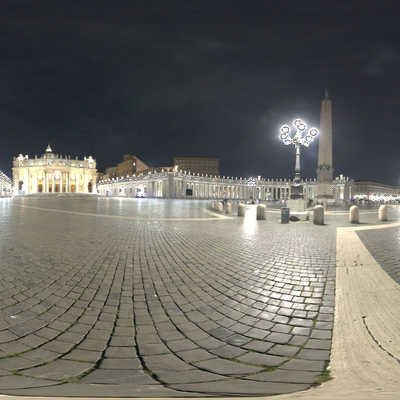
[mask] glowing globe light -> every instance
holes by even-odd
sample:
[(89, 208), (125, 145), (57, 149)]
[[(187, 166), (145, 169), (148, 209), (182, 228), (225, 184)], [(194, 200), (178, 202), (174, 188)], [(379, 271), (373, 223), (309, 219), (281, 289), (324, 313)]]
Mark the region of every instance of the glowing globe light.
[(318, 130), (317, 129), (313, 127), (314, 128), (311, 128), (309, 132), (313, 137), (317, 135), (318, 134)]
[(283, 125), (281, 129), (282, 134), (283, 133), (287, 133), (285, 134), (289, 133), (290, 129), (288, 125)]

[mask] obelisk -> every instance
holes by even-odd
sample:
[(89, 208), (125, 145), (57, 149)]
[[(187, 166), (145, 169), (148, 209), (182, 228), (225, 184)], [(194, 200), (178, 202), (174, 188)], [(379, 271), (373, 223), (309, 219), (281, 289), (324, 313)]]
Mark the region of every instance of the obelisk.
[(331, 102), (328, 98), (328, 88), (325, 91), (325, 98), (322, 102), (321, 109), (318, 156), (317, 179), (317, 198), (322, 199), (324, 198), (329, 199), (333, 198), (332, 188), (333, 176), (332, 151), (332, 111)]

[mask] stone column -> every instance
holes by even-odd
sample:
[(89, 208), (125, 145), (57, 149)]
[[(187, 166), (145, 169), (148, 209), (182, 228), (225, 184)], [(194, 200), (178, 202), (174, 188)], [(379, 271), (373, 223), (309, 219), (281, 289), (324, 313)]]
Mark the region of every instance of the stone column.
[(25, 194), (29, 194), (30, 192), (30, 187), (29, 189), (30, 183), (29, 175), (29, 170), (25, 172), (25, 180), (24, 184)]
[(79, 181), (79, 175), (76, 171), (75, 174), (75, 193), (79, 192), (78, 191)]

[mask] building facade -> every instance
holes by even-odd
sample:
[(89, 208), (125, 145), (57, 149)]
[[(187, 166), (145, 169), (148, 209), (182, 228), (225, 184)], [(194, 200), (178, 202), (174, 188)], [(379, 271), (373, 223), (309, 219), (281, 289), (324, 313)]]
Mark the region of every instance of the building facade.
[(25, 195), (37, 193), (97, 193), (97, 188), (96, 161), (90, 156), (80, 160), (77, 158), (72, 160), (70, 156), (63, 156), (53, 153), (49, 144), (44, 155), (40, 157), (30, 158), (21, 154), (13, 159), (13, 189), (14, 195)]
[(121, 178), (131, 176), (135, 173), (150, 169), (146, 164), (135, 156), (126, 153), (123, 157), (123, 162), (118, 164), (117, 166), (113, 167), (106, 168), (105, 173), (105, 179)]
[(187, 173), (198, 174), (219, 175), (219, 158), (195, 157), (174, 157), (174, 166), (177, 170), (182, 171)]
[(354, 183), (354, 198), (360, 200), (375, 202), (383, 203), (394, 202), (400, 202), (400, 186), (394, 186), (375, 182), (369, 181), (358, 181)]

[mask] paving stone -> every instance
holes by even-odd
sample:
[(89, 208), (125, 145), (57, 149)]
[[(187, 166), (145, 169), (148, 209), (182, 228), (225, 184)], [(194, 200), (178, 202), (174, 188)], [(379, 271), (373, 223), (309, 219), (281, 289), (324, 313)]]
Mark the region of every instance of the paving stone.
[(256, 339), (263, 339), (270, 334), (269, 333), (268, 331), (267, 331), (255, 328), (253, 328), (246, 332), (246, 336)]
[(6, 343), (0, 344), (0, 351), (1, 351), (8, 355), (13, 355), (21, 353), (31, 349), (30, 347), (20, 342), (14, 341), (10, 342)]
[(289, 342), (292, 337), (292, 335), (282, 333), (278, 333), (274, 332), (267, 336), (266, 340), (273, 343), (281, 344), (285, 344)]
[[(138, 385), (126, 383), (120, 384), (109, 384), (105, 385), (101, 384), (85, 383), (68, 383), (61, 386), (62, 390), (66, 397), (98, 397), (123, 398), (135, 396), (141, 398), (147, 398), (153, 396), (162, 398), (171, 397), (186, 397), (193, 396), (193, 394), (185, 392), (180, 392), (170, 389), (168, 389), (158, 384), (150, 384)], [(57, 397), (61, 389), (56, 386), (51, 386), (47, 387), (33, 388), (28, 390), (20, 389), (7, 390), (7, 394), (18, 396), (23, 396), (32, 395), (37, 397), (41, 397), (45, 396), (50, 397)]]
[(292, 318), (289, 323), (291, 325), (293, 325), (303, 327), (310, 327), (313, 325), (313, 321), (311, 320), (306, 319), (302, 318)]
[(42, 348), (38, 348), (28, 352), (23, 353), (21, 357), (31, 360), (36, 361), (37, 364), (39, 364), (53, 360), (59, 357), (60, 354), (57, 352), (49, 351)]
[(79, 382), (86, 383), (96, 383), (104, 385), (105, 384), (120, 384), (127, 383), (137, 385), (158, 385), (159, 383), (152, 378), (147, 374), (140, 370), (98, 369), (93, 371), (81, 378)]
[(331, 339), (332, 337), (332, 332), (329, 330), (324, 330), (314, 329), (312, 332), (310, 337), (313, 339)]
[(161, 343), (159, 344), (148, 344), (144, 343), (144, 344), (139, 343), (139, 352), (141, 356), (149, 355), (166, 354), (171, 352), (165, 345)]
[(270, 355), (261, 354), (252, 352), (250, 352), (237, 358), (237, 360), (246, 363), (258, 365), (262, 365), (271, 367), (275, 367), (287, 361), (287, 358)]
[(268, 382), (276, 382), (295, 383), (299, 383), (303, 384), (306, 383), (313, 384), (317, 379), (319, 373), (315, 372), (297, 371), (285, 370), (277, 369), (270, 372), (264, 372), (247, 377), (245, 379)]
[(94, 363), (88, 363), (78, 362), (66, 360), (57, 360), (51, 363), (41, 366), (36, 367), (26, 370), (19, 372), (23, 375), (37, 378), (55, 380), (59, 380), (77, 376), (94, 367)]
[(102, 360), (99, 366), (100, 369), (116, 369), (120, 370), (131, 369), (135, 370), (138, 369), (142, 369), (142, 366), (139, 359), (137, 357), (134, 357), (130, 358), (107, 358)]
[(311, 328), (295, 327), (289, 332), (293, 335), (302, 335), (309, 336), (311, 331)]
[(158, 334), (160, 338), (164, 341), (166, 341), (181, 340), (185, 338), (181, 333), (175, 330), (176, 331), (169, 331), (163, 332), (165, 331), (160, 331)]
[(103, 354), (102, 352), (94, 351), (90, 351), (78, 349), (75, 349), (70, 352), (61, 358), (68, 360), (80, 361), (85, 362), (96, 362), (101, 358)]
[(267, 321), (263, 320), (259, 320), (254, 326), (256, 328), (262, 329), (263, 330), (267, 330), (271, 329), (274, 325), (274, 323)]
[(193, 330), (185, 332), (185, 335), (186, 337), (194, 342), (205, 339), (210, 338), (210, 335), (202, 330), (200, 329), (195, 329), (197, 330)]
[(333, 328), (333, 323), (325, 322), (316, 322), (315, 329), (323, 329), (332, 330)]
[(212, 382), (203, 383), (173, 384), (168, 386), (174, 389), (191, 392), (212, 394), (220, 396), (235, 395), (247, 395), (264, 394), (262, 395), (271, 394), (279, 394), (290, 393), (305, 390), (311, 385), (307, 384), (301, 384), (279, 383), (271, 382), (270, 383), (253, 381), (250, 385), (248, 380), (235, 380), (233, 385), (231, 380), (226, 381)]
[(162, 381), (169, 385), (176, 383), (186, 383), (207, 382), (208, 384), (213, 381), (224, 379), (227, 377), (219, 375), (204, 371), (201, 371), (196, 369), (196, 370), (183, 371), (175, 372), (158, 372), (157, 377)]
[(315, 349), (326, 350), (330, 350), (331, 348), (332, 341), (330, 340), (323, 340), (313, 339), (309, 339), (304, 347), (304, 348), (309, 349)]
[(16, 356), (17, 357), (13, 357), (2, 359), (0, 359), (0, 368), (6, 370), (10, 371), (15, 370), (19, 370), (31, 367), (38, 364), (37, 363), (36, 361), (27, 359), (22, 357)]
[(170, 354), (164, 354), (166, 355), (148, 356), (142, 358), (147, 369), (148, 369), (157, 374), (160, 371), (182, 371), (187, 370), (194, 369), (194, 367), (183, 361), (179, 359), (176, 355)]
[(246, 349), (258, 352), (263, 353), (267, 352), (274, 344), (273, 343), (258, 341), (253, 341), (241, 347), (244, 349)]
[(133, 328), (129, 327), (122, 327), (116, 326), (114, 329), (113, 335), (116, 336), (125, 336), (132, 337), (134, 336), (134, 332)]
[(67, 342), (76, 344), (80, 342), (85, 336), (85, 334), (78, 333), (72, 332), (64, 332), (66, 333), (62, 333), (57, 339), (64, 342)]
[(160, 337), (157, 333), (145, 333), (147, 334), (142, 333), (138, 333), (136, 336), (136, 339), (138, 343), (153, 343), (157, 344), (158, 343), (162, 343), (162, 339)]
[(105, 350), (107, 346), (107, 342), (106, 340), (102, 340), (92, 339), (86, 338), (76, 347), (83, 350), (96, 351), (103, 351)]
[[(175, 354), (184, 361), (188, 363), (205, 360), (206, 360), (217, 357), (213, 354), (203, 349), (193, 349), (195, 350), (191, 350), (178, 352)], [(214, 351), (219, 349), (219, 348), (212, 350)]]
[(28, 335), (19, 339), (20, 342), (32, 348), (38, 347), (48, 341), (47, 340), (47, 339), (41, 337), (34, 334), (29, 334), (31, 335)]
[(135, 357), (137, 356), (135, 347), (118, 347), (108, 346), (104, 353), (104, 357), (109, 358), (130, 358)]
[(255, 373), (262, 370), (261, 368), (247, 365), (235, 362), (233, 362), (217, 358), (217, 359), (208, 360), (199, 362), (192, 364), (199, 368), (205, 370), (218, 374), (225, 375), (237, 375), (241, 376), (247, 374)]
[(219, 357), (226, 359), (232, 359), (237, 357), (246, 353), (246, 351), (239, 348), (235, 346), (227, 345), (224, 346), (215, 348), (216, 349), (211, 349), (210, 352)]
[(223, 327), (220, 327), (209, 330), (208, 332), (210, 335), (215, 337), (218, 339), (224, 339), (233, 335), (234, 335), (234, 332)]
[(310, 360), (321, 360), (328, 361), (330, 356), (330, 351), (323, 350), (303, 349), (298, 353), (297, 358), (301, 359)]
[(281, 356), (292, 357), (296, 355), (300, 350), (300, 347), (290, 346), (280, 345), (276, 345), (269, 349), (267, 353), (273, 355), (277, 355)]
[(322, 372), (324, 368), (324, 361), (314, 361), (299, 359), (291, 359), (286, 363), (279, 367), (284, 370), (288, 369), (290, 370), (305, 371), (320, 371)]
[(29, 334), (35, 331), (36, 330), (28, 325), (22, 324), (18, 324), (20, 325), (13, 326), (9, 328), (8, 332), (14, 333), (16, 335), (21, 337)]
[(186, 339), (182, 339), (184, 340), (178, 340), (167, 342), (166, 344), (169, 349), (174, 352), (188, 350), (190, 350), (198, 348), (198, 346), (190, 340)]
[(208, 337), (208, 338), (200, 340), (197, 341), (196, 344), (201, 347), (208, 350), (213, 349), (226, 345), (226, 343), (212, 337)]
[(307, 341), (309, 337), (307, 336), (293, 336), (291, 340), (288, 343), (288, 345), (295, 346), (303, 346)]
[(271, 332), (285, 333), (289, 333), (292, 329), (292, 326), (284, 324), (275, 324), (271, 330)]
[(228, 343), (236, 346), (240, 346), (245, 344), (251, 341), (251, 339), (249, 338), (247, 338), (241, 335), (237, 335), (237, 334), (235, 335), (230, 337), (224, 340)]
[(0, 376), (0, 386), (2, 391), (9, 389), (28, 388), (33, 388), (38, 387), (42, 388), (46, 386), (57, 385), (60, 383), (54, 381), (20, 376), (6, 375), (8, 376)]

